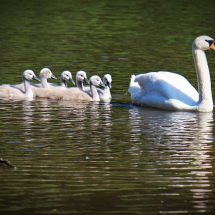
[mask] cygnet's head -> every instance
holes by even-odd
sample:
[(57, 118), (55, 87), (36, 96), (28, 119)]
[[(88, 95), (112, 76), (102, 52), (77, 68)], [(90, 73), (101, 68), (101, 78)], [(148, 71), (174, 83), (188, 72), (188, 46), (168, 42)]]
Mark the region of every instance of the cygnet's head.
[(194, 40), (193, 45), (196, 49), (205, 50), (215, 50), (215, 43), (214, 39), (208, 36), (200, 36), (198, 37)]
[(25, 70), (23, 73), (23, 79), (26, 80), (30, 81), (34, 79), (35, 80), (40, 81), (40, 80), (35, 74), (32, 70), (28, 69), (29, 70)]
[(72, 80), (72, 75), (70, 71), (66, 70), (67, 71), (63, 71), (61, 75), (61, 79), (65, 81), (69, 81), (75, 85), (75, 83), (73, 79)]
[(78, 71), (76, 75), (76, 80), (81, 82), (85, 82), (84, 81), (89, 84), (89, 80), (87, 78), (86, 72), (81, 70), (82, 71)]
[(49, 68), (43, 68), (40, 72), (40, 78), (45, 78), (46, 79), (50, 78), (57, 79), (53, 74)]
[(103, 78), (103, 83), (104, 83), (106, 87), (107, 85), (110, 89), (112, 86), (111, 87), (112, 78), (110, 74), (105, 74)]
[(90, 80), (90, 84), (96, 86), (100, 86), (105, 87), (105, 86), (101, 79), (98, 75), (95, 75), (91, 76)]

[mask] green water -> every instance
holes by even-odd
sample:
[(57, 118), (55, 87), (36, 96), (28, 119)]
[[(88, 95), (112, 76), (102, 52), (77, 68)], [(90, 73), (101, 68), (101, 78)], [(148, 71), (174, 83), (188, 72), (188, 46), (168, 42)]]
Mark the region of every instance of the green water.
[[(172, 112), (132, 106), (128, 90), (130, 75), (151, 71), (164, 70), (177, 72), (185, 76), (197, 88), (195, 70), (191, 50), (192, 41), (199, 35), (207, 35), (215, 38), (214, 22), (215, 18), (214, 1), (189, 0), (171, 1), (166, 0), (102, 1), (73, 0), (51, 1), (2, 0), (0, 6), (0, 67), (0, 83), (20, 83), (22, 72), (27, 68), (34, 70), (37, 75), (44, 66), (49, 66), (58, 80), (50, 80), (58, 84), (62, 70), (71, 70), (74, 79), (77, 70), (86, 70), (88, 77), (95, 74), (102, 75), (109, 72), (113, 78), (111, 93), (113, 98), (111, 104), (65, 102), (40, 100), (26, 101), (0, 101), (0, 158), (9, 160), (11, 164), (17, 167), (15, 170), (0, 164), (0, 214), (154, 214), (213, 214), (215, 210), (214, 180), (215, 168), (214, 154), (215, 154), (213, 113), (200, 113)], [(212, 91), (215, 96), (214, 52), (210, 51), (206, 54), (211, 72)]]

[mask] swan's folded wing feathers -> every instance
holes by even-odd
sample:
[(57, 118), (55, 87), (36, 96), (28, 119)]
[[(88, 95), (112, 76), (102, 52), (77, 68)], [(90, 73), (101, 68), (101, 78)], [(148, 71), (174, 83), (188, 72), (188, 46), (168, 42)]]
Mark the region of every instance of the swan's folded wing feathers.
[(145, 74), (137, 75), (135, 79), (141, 87), (141, 90), (143, 94), (144, 95), (153, 93), (154, 98), (161, 96), (162, 96), (167, 99), (174, 99), (178, 100), (185, 99), (190, 100), (188, 99), (193, 98), (194, 101), (198, 101), (198, 93), (195, 89), (187, 80), (187, 79), (182, 76), (178, 74), (164, 71), (161, 71), (157, 72), (150, 72)]
[(3, 85), (1, 85), (0, 88), (0, 98), (9, 98), (7, 99), (18, 97), (18, 98), (20, 97), (24, 97), (22, 90), (17, 88), (17, 89), (16, 91), (15, 88), (17, 87), (12, 86), (14, 85), (5, 84)]

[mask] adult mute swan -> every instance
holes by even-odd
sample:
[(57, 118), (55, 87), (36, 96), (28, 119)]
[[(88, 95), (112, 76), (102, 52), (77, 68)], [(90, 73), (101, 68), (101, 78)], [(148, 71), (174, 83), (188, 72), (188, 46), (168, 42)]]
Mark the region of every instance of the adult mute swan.
[(192, 45), (192, 51), (197, 75), (198, 83), (198, 93), (195, 89), (184, 77), (178, 74), (163, 71), (155, 72), (151, 72), (144, 74), (136, 75), (138, 76), (132, 75), (131, 77), (130, 86), (128, 90), (130, 92), (132, 101), (134, 103), (143, 106), (149, 106), (158, 108), (162, 109), (177, 110), (191, 111), (206, 112), (211, 112), (213, 109), (213, 104), (211, 88), (211, 84), (209, 70), (205, 53), (206, 50), (215, 50), (215, 41), (211, 37), (205, 36), (198, 36), (194, 41)]
[(89, 81), (91, 92), (89, 93), (82, 90), (77, 87), (63, 88), (64, 87), (58, 88), (51, 88), (45, 89), (41, 88), (37, 90), (36, 89), (35, 95), (36, 93), (36, 97), (43, 98), (45, 98), (53, 100), (73, 100), (92, 101), (100, 101), (100, 100), (96, 87), (99, 86), (105, 87), (100, 77), (96, 75), (95, 75), (91, 77)]
[(22, 76), (23, 80), (24, 87), (24, 91), (16, 87), (17, 86), (7, 84), (3, 85), (0, 86), (0, 99), (21, 99), (26, 98), (30, 99), (33, 98), (33, 92), (30, 86), (30, 81), (34, 79), (38, 81), (40, 81), (36, 76), (33, 71), (28, 69), (24, 71)]

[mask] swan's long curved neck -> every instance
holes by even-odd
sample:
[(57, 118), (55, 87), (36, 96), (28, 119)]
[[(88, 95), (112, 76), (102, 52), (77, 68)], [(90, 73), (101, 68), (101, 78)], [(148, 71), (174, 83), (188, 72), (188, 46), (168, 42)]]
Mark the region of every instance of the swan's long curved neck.
[(40, 81), (41, 81), (42, 88), (49, 88), (49, 86), (46, 78), (42, 77), (40, 77)]
[(97, 90), (95, 86), (94, 85), (90, 83), (90, 87), (93, 101), (100, 101), (99, 95)]
[(211, 82), (208, 64), (207, 63), (207, 59), (204, 51), (195, 48), (193, 44), (192, 50), (193, 52), (194, 61), (196, 69), (197, 76), (198, 82), (199, 101), (199, 105), (209, 106), (213, 106), (213, 102), (211, 88)]
[(103, 91), (103, 95), (111, 97), (109, 96), (111, 96), (110, 92), (110, 88), (107, 86), (106, 86)]
[(25, 96), (28, 97), (33, 97), (33, 92), (31, 88), (30, 81), (27, 80), (23, 78), (23, 80), (25, 91)]
[(62, 87), (68, 88), (67, 87), (67, 83), (61, 76), (60, 82)]
[(79, 89), (84, 90), (84, 86), (82, 81), (79, 81), (77, 78), (76, 80), (76, 84)]

